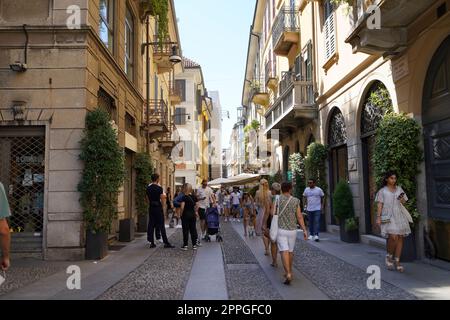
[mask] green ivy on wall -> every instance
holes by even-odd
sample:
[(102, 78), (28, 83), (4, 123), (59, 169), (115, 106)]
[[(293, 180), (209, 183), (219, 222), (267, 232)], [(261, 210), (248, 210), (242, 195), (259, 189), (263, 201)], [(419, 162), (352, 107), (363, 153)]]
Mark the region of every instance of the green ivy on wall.
[(146, 199), (146, 190), (148, 185), (151, 181), (151, 176), (154, 172), (153, 163), (152, 165), (151, 157), (146, 153), (138, 153), (135, 160), (134, 167), (136, 173), (135, 192), (135, 199), (136, 203), (137, 211), (139, 215), (147, 215), (148, 211), (148, 207)]
[(307, 155), (305, 159), (305, 170), (307, 179), (311, 178), (316, 180), (316, 185), (322, 189), (326, 195), (327, 194), (328, 186), (326, 178), (326, 161), (328, 157), (328, 149), (326, 146), (316, 142), (314, 142), (308, 146), (307, 151)]
[(158, 33), (160, 45), (165, 40), (168, 34), (168, 20), (169, 4), (168, 0), (152, 0), (153, 12), (155, 17), (157, 17), (158, 25)]
[(117, 131), (111, 127), (109, 114), (101, 109), (97, 109), (88, 113), (86, 117), (86, 127), (84, 130), (84, 135), (81, 141), (81, 151), (80, 158), (84, 163), (84, 167), (78, 189), (81, 194), (80, 203), (83, 210), (83, 216), (86, 229), (94, 233), (103, 232), (109, 232), (113, 221), (117, 216), (117, 203), (119, 191), (123, 184), (125, 175), (123, 150), (119, 145), (117, 139)]
[(419, 146), (420, 135), (421, 131), (419, 124), (413, 119), (403, 113), (399, 114), (391, 112), (385, 115), (381, 121), (377, 131), (373, 161), (376, 178), (376, 182), (379, 188), (382, 186), (384, 174), (391, 169), (398, 173), (398, 185), (402, 186), (409, 199), (405, 205), (413, 217), (416, 223), (420, 219), (420, 215), (417, 209), (417, 200), (416, 196), (417, 186), (416, 178), (419, 172), (418, 166), (423, 160), (422, 151)]
[(294, 182), (295, 180), (294, 189), (294, 196), (300, 199), (302, 199), (303, 193), (306, 186), (305, 173), (305, 160), (300, 153), (295, 153), (290, 155), (289, 160), (290, 166), (294, 175)]

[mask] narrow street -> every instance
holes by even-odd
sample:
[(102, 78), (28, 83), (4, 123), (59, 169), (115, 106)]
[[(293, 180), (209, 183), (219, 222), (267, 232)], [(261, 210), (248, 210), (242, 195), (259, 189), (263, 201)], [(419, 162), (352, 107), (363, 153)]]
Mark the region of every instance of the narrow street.
[[(404, 274), (386, 271), (381, 267), (381, 289), (369, 290), (366, 285), (367, 277), (366, 268), (370, 265), (380, 265), (384, 256), (383, 250), (363, 244), (346, 244), (338, 240), (338, 236), (328, 233), (323, 235), (320, 243), (302, 241), (300, 231), (296, 247), (294, 266), (294, 280), (290, 286), (282, 284), (283, 271), (280, 259), (278, 268), (270, 267), (270, 258), (264, 255), (263, 243), (259, 237), (244, 238), (242, 223), (234, 222), (222, 222), (221, 226), (224, 239), (222, 243), (215, 242), (205, 243), (196, 251), (183, 251), (179, 249), (182, 234), (180, 228), (168, 229), (171, 243), (177, 245), (177, 249), (165, 249), (161, 246), (150, 250), (143, 234), (139, 234), (135, 241), (127, 244), (119, 243), (111, 248), (113, 252), (106, 258), (97, 262), (88, 261), (74, 262), (46, 262), (29, 259), (18, 260), (7, 274), (6, 282), (0, 286), (0, 299), (61, 299), (74, 300), (87, 299), (110, 300), (329, 300), (355, 299), (374, 300), (450, 299), (450, 272), (421, 262), (405, 263), (406, 270)], [(81, 269), (81, 290), (68, 290), (66, 284), (69, 275), (65, 272), (68, 265), (78, 265)], [(33, 275), (29, 270), (35, 270)]]

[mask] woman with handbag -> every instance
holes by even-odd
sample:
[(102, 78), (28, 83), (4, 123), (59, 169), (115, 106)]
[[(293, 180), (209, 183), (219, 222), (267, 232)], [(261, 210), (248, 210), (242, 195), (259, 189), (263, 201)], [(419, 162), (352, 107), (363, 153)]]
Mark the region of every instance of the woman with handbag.
[(378, 191), (375, 201), (378, 203), (377, 218), (376, 222), (381, 230), (381, 235), (387, 239), (387, 254), (385, 259), (385, 263), (388, 270), (396, 270), (400, 272), (404, 272), (404, 267), (400, 263), (400, 258), (402, 251), (404, 237), (408, 236), (411, 232), (410, 225), (412, 219), (408, 211), (404, 208), (403, 204), (407, 202), (408, 198), (402, 188), (397, 185), (398, 176), (395, 172), (390, 171), (385, 174), (383, 182), (384, 187)]
[(196, 212), (198, 199), (193, 193), (192, 184), (186, 183), (184, 189), (184, 194), (183, 198), (181, 202), (181, 215), (183, 238), (183, 244), (181, 248), (182, 250), (187, 251), (188, 249), (188, 245), (189, 233), (191, 237), (193, 251), (197, 249), (197, 245), (198, 235), (196, 225), (197, 218), (198, 214)]
[(273, 217), (278, 207), (281, 190), (281, 186), (278, 182), (274, 182), (271, 187), (272, 198), (272, 202), (271, 209), (264, 213), (263, 226), (263, 236), (270, 240), (270, 245), (272, 260), (271, 266), (276, 268), (278, 266), (277, 259), (278, 249), (277, 251), (276, 234), (273, 240), (271, 239), (270, 234), (270, 230)]
[(276, 240), (285, 272), (285, 279), (284, 284), (288, 285), (291, 283), (292, 279), (293, 253), (297, 235), (297, 221), (303, 231), (303, 236), (306, 241), (308, 238), (308, 233), (304, 223), (303, 217), (300, 206), (300, 200), (292, 196), (291, 197), (292, 184), (288, 182), (282, 182), (281, 189), (282, 193), (279, 199), (279, 203), (277, 211), (273, 218), (270, 233), (271, 238), (273, 239), (276, 233)]

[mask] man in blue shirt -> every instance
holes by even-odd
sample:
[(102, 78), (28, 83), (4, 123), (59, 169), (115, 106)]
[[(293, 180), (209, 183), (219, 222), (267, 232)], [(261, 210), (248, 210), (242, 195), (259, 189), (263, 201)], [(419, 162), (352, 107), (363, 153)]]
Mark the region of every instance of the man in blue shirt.
[(323, 190), (315, 185), (316, 181), (313, 179), (308, 179), (308, 186), (305, 190), (303, 194), (304, 199), (306, 203), (308, 215), (309, 227), (310, 235), (308, 239), (313, 241), (313, 239), (317, 242), (319, 242), (319, 233), (321, 213), (323, 209), (323, 203), (324, 194)]

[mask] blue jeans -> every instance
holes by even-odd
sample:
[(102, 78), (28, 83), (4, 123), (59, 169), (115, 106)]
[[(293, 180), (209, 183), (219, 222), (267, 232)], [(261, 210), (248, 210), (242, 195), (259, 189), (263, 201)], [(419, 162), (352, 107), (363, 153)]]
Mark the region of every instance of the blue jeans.
[(309, 228), (310, 234), (310, 235), (314, 236), (319, 235), (320, 224), (321, 210), (316, 210), (318, 211), (308, 211)]

